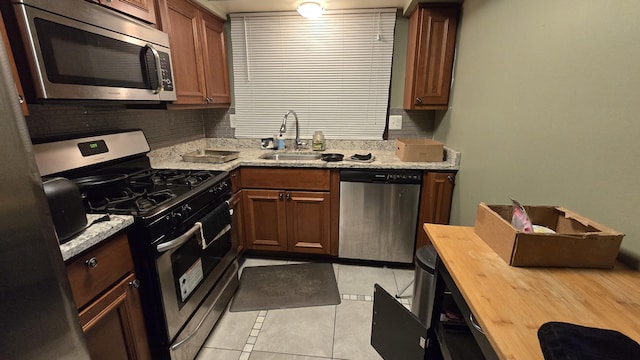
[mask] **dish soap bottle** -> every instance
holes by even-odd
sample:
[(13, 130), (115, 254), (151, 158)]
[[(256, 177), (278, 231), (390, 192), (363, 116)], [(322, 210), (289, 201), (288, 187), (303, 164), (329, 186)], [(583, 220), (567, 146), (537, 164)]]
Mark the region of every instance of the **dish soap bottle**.
[(312, 149), (315, 151), (324, 151), (325, 149), (325, 138), (322, 132), (323, 131), (315, 131), (313, 136), (312, 145)]
[(285, 142), (284, 135), (281, 133), (280, 133), (277, 138), (277, 148), (278, 150), (282, 150), (285, 149)]

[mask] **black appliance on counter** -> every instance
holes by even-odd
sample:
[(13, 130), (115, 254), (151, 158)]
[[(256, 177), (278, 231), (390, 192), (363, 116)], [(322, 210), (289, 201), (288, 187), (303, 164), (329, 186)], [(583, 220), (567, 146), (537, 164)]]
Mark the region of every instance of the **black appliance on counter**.
[(172, 169), (152, 169), (148, 157), (149, 146), (141, 130), (128, 131), (49, 141), (35, 141), (34, 148), (38, 165), (42, 176), (61, 176), (71, 179), (79, 186), (86, 212), (134, 215), (134, 224), (128, 228), (128, 236), (137, 275), (141, 282), (140, 286), (144, 316), (153, 359), (193, 359), (227, 305), (238, 286), (238, 269), (237, 254), (231, 240), (231, 214), (228, 202), (232, 195), (228, 172)]

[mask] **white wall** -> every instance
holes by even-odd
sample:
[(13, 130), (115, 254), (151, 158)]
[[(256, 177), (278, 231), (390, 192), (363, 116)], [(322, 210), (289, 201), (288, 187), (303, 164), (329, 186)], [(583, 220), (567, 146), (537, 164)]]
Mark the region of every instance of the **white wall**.
[(435, 137), (463, 153), (454, 196), (451, 224), (473, 225), (478, 202), (508, 204), (510, 195), (527, 204), (561, 205), (627, 234), (623, 242), (624, 253), (640, 258), (640, 66), (640, 0), (568, 0), (560, 1), (466, 0), (463, 9), (450, 111), (439, 114)]

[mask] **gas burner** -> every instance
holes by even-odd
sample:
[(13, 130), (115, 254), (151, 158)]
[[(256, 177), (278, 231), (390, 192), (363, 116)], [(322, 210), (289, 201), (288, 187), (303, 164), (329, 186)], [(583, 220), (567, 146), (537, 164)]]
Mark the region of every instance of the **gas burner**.
[(140, 213), (145, 213), (150, 210), (153, 209), (159, 205), (176, 197), (176, 194), (175, 194), (169, 190), (160, 190), (160, 191), (149, 193), (144, 196), (139, 198), (135, 200), (135, 205)]
[(91, 212), (98, 213), (108, 211), (112, 211), (115, 209), (119, 209), (122, 205), (132, 201), (146, 194), (146, 190), (139, 191), (135, 191), (130, 188), (124, 188), (106, 195), (93, 198), (89, 195), (86, 199), (87, 206)]
[(214, 175), (209, 171), (200, 171), (178, 170), (156, 170), (152, 173), (148, 174), (140, 174), (140, 176), (131, 177), (130, 182), (137, 184), (150, 183), (156, 186), (165, 186), (170, 187), (174, 186), (194, 188), (207, 179), (212, 177)]

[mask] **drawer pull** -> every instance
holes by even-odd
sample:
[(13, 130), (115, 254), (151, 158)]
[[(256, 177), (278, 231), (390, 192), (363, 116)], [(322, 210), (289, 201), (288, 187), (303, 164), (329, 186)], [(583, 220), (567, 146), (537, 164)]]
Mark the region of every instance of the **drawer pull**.
[(478, 331), (484, 335), (484, 333), (482, 329), (478, 323), (473, 315), (473, 313), (471, 313), (469, 317), (469, 319), (473, 327)]
[(94, 257), (91, 258), (85, 261), (86, 266), (90, 269), (92, 269), (96, 268), (98, 264), (98, 260)]
[(135, 288), (136, 288), (136, 289), (140, 287), (140, 280), (136, 279), (134, 280), (129, 282), (130, 287)]

